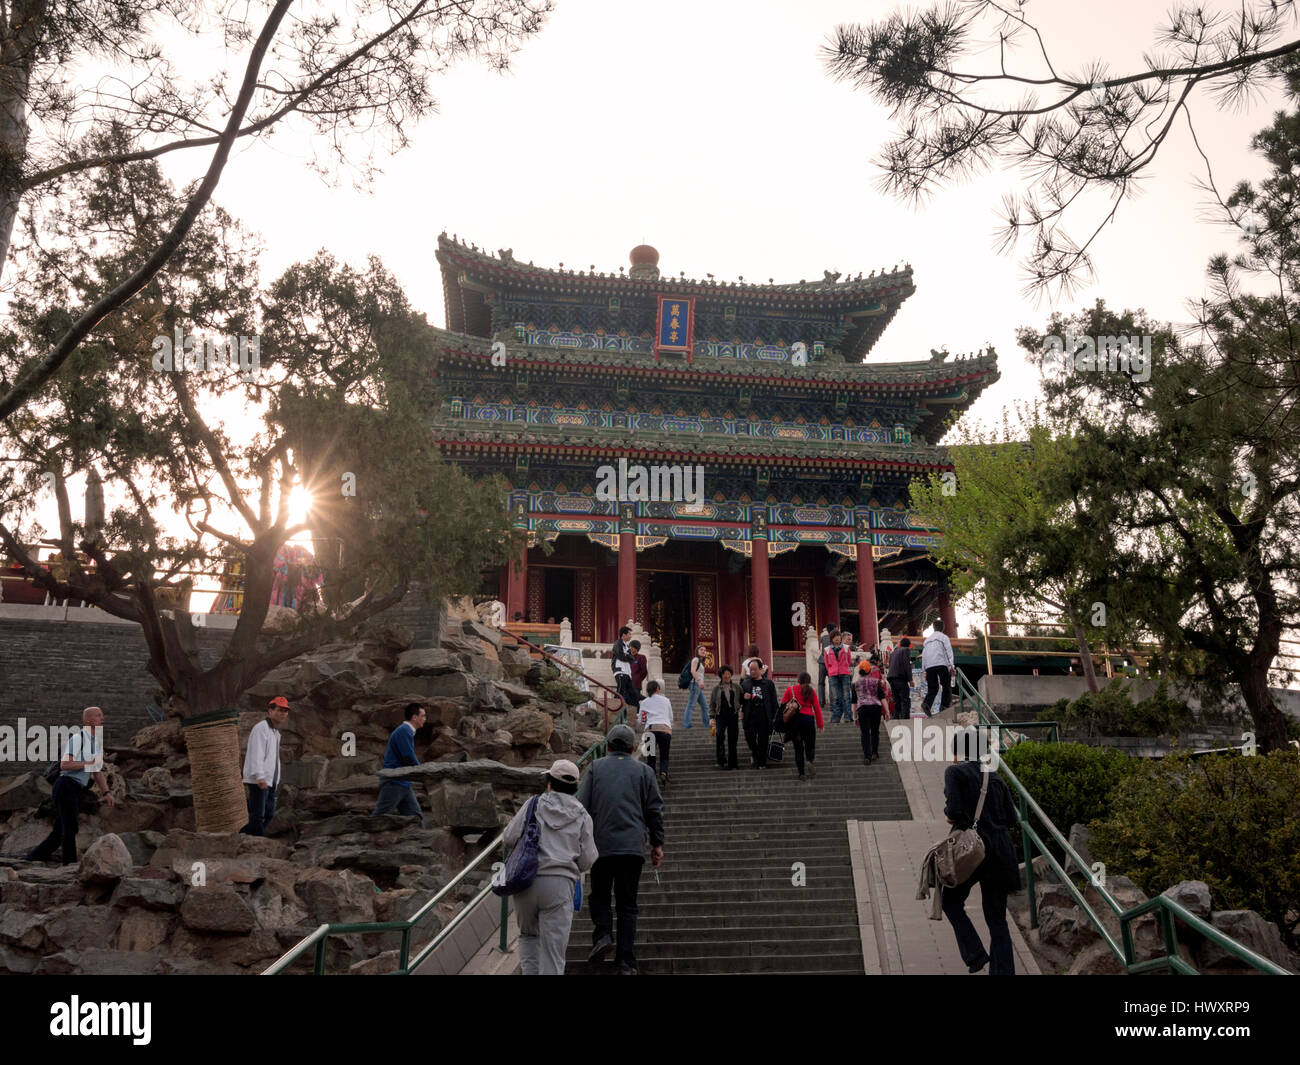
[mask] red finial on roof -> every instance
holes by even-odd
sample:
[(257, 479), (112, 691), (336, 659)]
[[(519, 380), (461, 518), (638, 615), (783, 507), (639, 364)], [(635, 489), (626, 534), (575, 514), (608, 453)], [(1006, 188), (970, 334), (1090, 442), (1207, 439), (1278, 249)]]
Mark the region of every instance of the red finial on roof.
[(631, 250), (630, 257), (632, 268), (630, 272), (631, 276), (636, 277), (656, 278), (660, 275), (658, 269), (659, 253), (655, 248), (645, 244), (641, 244)]

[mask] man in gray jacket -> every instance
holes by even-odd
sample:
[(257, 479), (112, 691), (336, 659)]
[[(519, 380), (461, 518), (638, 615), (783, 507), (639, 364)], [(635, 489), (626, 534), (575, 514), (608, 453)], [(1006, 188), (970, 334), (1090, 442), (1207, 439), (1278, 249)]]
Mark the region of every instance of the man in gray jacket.
[[(597, 857), (591, 817), (573, 795), (578, 789), (579, 772), (571, 760), (556, 760), (547, 774), (547, 791), (536, 800), (535, 814), (539, 827), (537, 873), (531, 885), (514, 896), (519, 929), (519, 953), (523, 975), (562, 975), (573, 916), (574, 888), (581, 873), (591, 868)], [(523, 834), (529, 804), (524, 804), (505, 829), (505, 844), (512, 848)]]
[(635, 744), (635, 733), (624, 724), (611, 729), (607, 738), (607, 755), (593, 763), (582, 779), (577, 798), (592, 816), (598, 858), (592, 868), (589, 906), (594, 928), (590, 961), (603, 960), (615, 944), (613, 915), (610, 906), (611, 888), (617, 907), (617, 940), (616, 959), (619, 975), (637, 975), (634, 951), (637, 917), (637, 898), (647, 835), (651, 846), (650, 857), (654, 868), (662, 862), (664, 837), (661, 795), (652, 769), (631, 757)]

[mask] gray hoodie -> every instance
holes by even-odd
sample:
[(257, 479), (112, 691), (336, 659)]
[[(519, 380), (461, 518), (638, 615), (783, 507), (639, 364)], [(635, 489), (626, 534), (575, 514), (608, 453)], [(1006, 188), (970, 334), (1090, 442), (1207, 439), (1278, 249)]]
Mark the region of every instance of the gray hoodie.
[[(590, 815), (574, 796), (548, 790), (540, 796), (537, 805), (537, 818), (541, 828), (538, 849), (538, 875), (564, 876), (574, 881), (593, 864), (598, 855)], [(522, 835), (528, 803), (524, 803), (505, 830), (505, 845), (512, 848)]]

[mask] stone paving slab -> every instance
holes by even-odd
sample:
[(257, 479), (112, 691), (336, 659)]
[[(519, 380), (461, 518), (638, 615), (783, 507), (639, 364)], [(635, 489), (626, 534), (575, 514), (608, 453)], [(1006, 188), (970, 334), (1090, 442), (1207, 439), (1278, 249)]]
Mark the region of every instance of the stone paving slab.
[[(897, 755), (904, 743), (912, 751), (934, 750), (936, 739), (926, 743), (925, 729), (954, 725), (952, 708), (930, 719), (912, 719), (887, 723), (882, 743), (890, 742), (912, 813), (912, 821), (872, 822), (851, 821), (848, 825), (858, 897), (859, 924), (864, 940), (864, 957), (868, 973), (969, 975), (960, 958), (952, 928), (947, 919), (930, 920), (930, 901), (915, 898), (921, 862), (927, 851), (951, 829), (943, 815), (943, 775), (949, 762), (937, 759), (909, 760)], [(1041, 973), (1013, 919), (1009, 919), (1017, 975)], [(989, 942), (977, 887), (969, 897), (965, 907), (984, 943)], [(872, 932), (877, 943), (868, 951), (865, 941)], [(902, 736), (899, 730), (910, 730), (911, 736)]]

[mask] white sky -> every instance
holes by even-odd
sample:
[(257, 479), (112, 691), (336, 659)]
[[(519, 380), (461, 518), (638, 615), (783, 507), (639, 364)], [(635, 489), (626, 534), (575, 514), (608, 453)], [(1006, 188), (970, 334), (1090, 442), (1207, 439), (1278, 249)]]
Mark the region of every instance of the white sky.
[[(1205, 220), (1205, 196), (1193, 183), (1202, 170), (1184, 125), (1180, 124), (1150, 173), (1143, 198), (1128, 204), (1094, 249), (1099, 281), (1056, 308), (1025, 298), (1019, 257), (996, 255), (992, 239), (1001, 198), (1017, 179), (999, 172), (941, 193), (922, 211), (878, 192), (874, 156), (892, 129), (886, 112), (866, 94), (829, 78), (819, 51), (839, 22), (875, 20), (900, 7), (894, 0), (557, 0), (555, 12), (502, 76), (468, 63), (437, 82), (441, 113), (408, 130), (414, 146), (382, 163), (385, 172), (368, 191), (328, 185), (305, 166), (311, 155), (300, 127), (234, 152), (215, 199), (264, 239), (263, 281), (323, 248), (357, 266), (376, 253), (434, 325), (446, 325), (434, 246), (443, 228), (490, 250), (506, 247), (538, 265), (616, 271), (638, 242), (658, 247), (663, 274), (779, 282), (820, 277), (823, 269), (855, 273), (911, 262), (917, 289), (878, 343), (871, 360), (925, 359), (931, 347), (969, 353), (991, 342), (998, 350), (1002, 379), (980, 399), (972, 414), (986, 423), (999, 419), (1003, 407), (1037, 392), (1037, 379), (1013, 341), (1017, 326), (1042, 324), (1052, 309), (1075, 310), (1101, 297), (1117, 309), (1141, 307), (1160, 320), (1187, 321), (1187, 302), (1205, 292), (1204, 267), (1210, 254), (1235, 248), (1236, 230)], [(1168, 10), (1167, 0), (1097, 0), (1087, 5), (1031, 0), (1024, 8), (1041, 29), (1058, 70), (1074, 74), (1100, 55), (1113, 73), (1138, 68)], [(1195, 100), (1196, 128), (1223, 190), (1266, 169), (1249, 150), (1249, 137), (1269, 121), (1278, 97), (1239, 113), (1221, 113), (1204, 94)], [(207, 167), (206, 152), (168, 158), (166, 172), (179, 183)], [(1077, 238), (1095, 215), (1079, 216), (1071, 227)]]
[[(435, 325), (446, 325), (434, 244), (442, 228), (493, 252), (502, 246), (539, 265), (615, 271), (642, 240), (659, 248), (663, 274), (755, 281), (819, 278), (823, 269), (855, 273), (911, 262), (917, 289), (878, 343), (871, 360), (926, 358), (931, 347), (970, 352), (990, 342), (999, 351), (1002, 380), (974, 408), (982, 422), (1038, 386), (1013, 337), (1016, 326), (1043, 323), (1053, 307), (1026, 299), (1018, 257), (993, 251), (996, 211), (1015, 176), (996, 173), (941, 193), (922, 211), (876, 191), (875, 152), (891, 130), (886, 112), (865, 93), (829, 79), (818, 50), (839, 22), (880, 18), (898, 7), (894, 0), (655, 0), (557, 0), (556, 11), (503, 76), (465, 64), (438, 83), (440, 112), (412, 131), (413, 147), (387, 162), (370, 192), (327, 185), (302, 164), (308, 155), (294, 134), (234, 154), (216, 198), (265, 239), (264, 280), (323, 246), (354, 265), (377, 253)], [(1237, 231), (1205, 221), (1205, 195), (1193, 185), (1200, 166), (1184, 124), (1179, 126), (1153, 169), (1143, 197), (1128, 204), (1095, 248), (1099, 280), (1059, 310), (1073, 310), (1101, 297), (1116, 309), (1141, 307), (1161, 320), (1188, 321), (1187, 300), (1202, 296), (1207, 257), (1233, 248)], [(1099, 0), (1086, 6), (1030, 0), (1025, 11), (1038, 22), (1059, 70), (1075, 72), (1100, 55), (1114, 72), (1136, 68), (1168, 9), (1165, 0)], [(1265, 170), (1249, 149), (1249, 136), (1269, 121), (1277, 99), (1228, 115), (1202, 95), (1195, 109), (1199, 133), (1222, 189)], [(175, 178), (190, 177), (206, 156), (169, 164)], [(1077, 239), (1096, 215), (1079, 216), (1071, 229)]]

